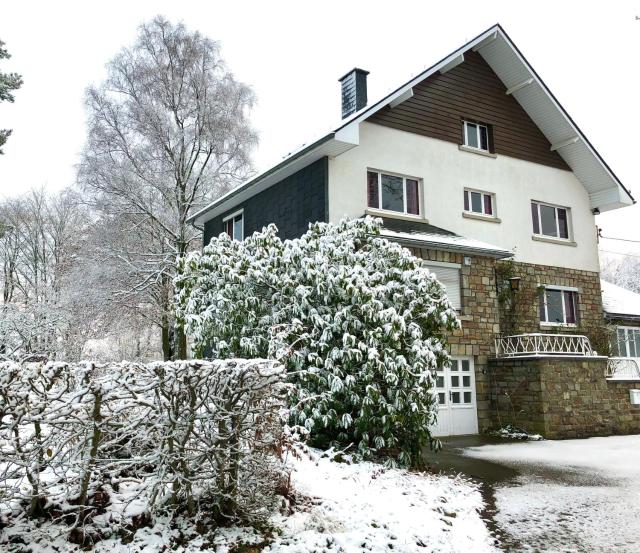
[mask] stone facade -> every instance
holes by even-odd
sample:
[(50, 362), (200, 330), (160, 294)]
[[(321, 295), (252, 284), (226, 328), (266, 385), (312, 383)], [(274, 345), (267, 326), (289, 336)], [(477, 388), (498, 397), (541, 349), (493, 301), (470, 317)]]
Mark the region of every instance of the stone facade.
[(491, 418), (495, 427), (511, 423), (541, 434), (548, 438), (576, 438), (640, 432), (640, 406), (631, 405), (629, 390), (640, 388), (640, 382), (611, 380), (605, 379), (606, 358), (562, 357), (540, 357), (521, 359), (492, 359), (489, 363)]

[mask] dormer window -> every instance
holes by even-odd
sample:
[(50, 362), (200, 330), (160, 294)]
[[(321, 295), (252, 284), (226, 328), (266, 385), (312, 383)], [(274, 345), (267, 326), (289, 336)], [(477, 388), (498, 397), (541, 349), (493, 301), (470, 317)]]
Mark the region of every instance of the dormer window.
[(230, 237), (235, 240), (242, 241), (244, 237), (244, 231), (243, 210), (231, 214), (223, 219), (223, 225), (224, 231)]
[(484, 124), (463, 120), (463, 143), (466, 147), (488, 152), (490, 152), (490, 135), (489, 126)]
[(420, 215), (419, 180), (415, 178), (375, 171), (367, 171), (367, 187), (368, 207), (374, 209), (396, 212), (411, 215)]

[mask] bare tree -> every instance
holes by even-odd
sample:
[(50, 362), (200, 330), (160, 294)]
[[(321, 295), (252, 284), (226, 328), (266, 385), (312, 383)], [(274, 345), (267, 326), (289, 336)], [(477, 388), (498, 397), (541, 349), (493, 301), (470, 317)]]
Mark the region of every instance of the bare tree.
[(637, 293), (640, 293), (640, 258), (632, 256), (626, 256), (617, 260), (611, 257), (603, 258), (601, 264), (601, 274), (604, 279), (612, 283)]
[(125, 48), (107, 65), (108, 77), (101, 85), (87, 89), (88, 137), (79, 172), (79, 182), (93, 204), (123, 235), (104, 250), (105, 255), (126, 267), (128, 278), (115, 292), (123, 303), (152, 302), (161, 329), (164, 359), (186, 357), (186, 342), (183, 329), (174, 326), (172, 280), (177, 260), (198, 244), (199, 232), (186, 223), (189, 215), (245, 178), (250, 170), (249, 153), (258, 140), (246, 117), (255, 100), (251, 88), (236, 80), (226, 68), (217, 44), (196, 32), (190, 32), (181, 24), (174, 25), (160, 16), (140, 27), (136, 43), (130, 48)]

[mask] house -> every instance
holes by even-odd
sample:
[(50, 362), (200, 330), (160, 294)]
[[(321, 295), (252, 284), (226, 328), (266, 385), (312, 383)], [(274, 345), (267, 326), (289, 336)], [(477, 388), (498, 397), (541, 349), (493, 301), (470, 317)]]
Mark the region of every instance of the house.
[(634, 378), (640, 378), (640, 295), (617, 285), (601, 280), (603, 306), (605, 317), (611, 327), (612, 337), (612, 355), (610, 359), (609, 370), (610, 376), (617, 379)]
[(443, 282), (463, 324), (449, 340), (453, 364), (438, 374), (439, 421), (434, 431), (437, 435), (469, 434), (513, 420), (554, 437), (640, 430), (640, 415), (626, 398), (620, 412), (632, 419), (621, 428), (615, 406), (602, 418), (596, 412), (605, 399), (592, 397), (583, 374), (600, 374), (605, 388), (606, 359), (596, 354), (590, 342), (601, 336), (604, 327), (595, 214), (632, 205), (633, 198), (535, 72), (501, 26), (495, 25), (377, 102), (367, 103), (367, 72), (357, 67), (340, 78), (343, 120), (336, 128), (199, 211), (190, 220), (203, 228), (204, 242), (224, 231), (237, 240), (274, 222), (285, 239), (303, 234), (311, 221), (335, 222), (344, 217), (380, 216), (384, 222), (384, 235), (408, 247)]

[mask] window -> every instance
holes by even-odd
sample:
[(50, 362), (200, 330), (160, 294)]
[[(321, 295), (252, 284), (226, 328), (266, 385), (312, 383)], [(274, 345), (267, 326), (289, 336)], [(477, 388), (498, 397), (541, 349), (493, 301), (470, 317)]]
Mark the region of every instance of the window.
[(621, 357), (640, 357), (640, 328), (636, 327), (617, 327), (617, 351), (617, 355)]
[(533, 233), (536, 235), (569, 240), (569, 209), (555, 206), (538, 202), (532, 202), (531, 204), (533, 227)]
[(367, 171), (367, 185), (368, 207), (378, 209), (414, 215), (420, 215), (419, 183), (418, 179), (372, 171)]
[(573, 325), (577, 324), (578, 291), (574, 289), (569, 289), (558, 287), (547, 286), (542, 291), (540, 297), (540, 321), (544, 323), (562, 325), (562, 324)]
[(490, 150), (490, 134), (488, 125), (467, 121), (463, 121), (463, 142), (466, 147), (472, 148), (489, 152)]
[(494, 206), (495, 202), (495, 198), (493, 194), (474, 190), (464, 189), (464, 211), (472, 213), (494, 217), (495, 213)]
[(235, 240), (242, 241), (244, 237), (243, 212), (239, 211), (223, 219), (223, 224), (224, 230), (231, 238)]
[(462, 306), (461, 297), (461, 289), (460, 266), (456, 264), (441, 262), (426, 262), (424, 265), (432, 272), (434, 273), (437, 279), (444, 287), (447, 293), (448, 298), (453, 308), (460, 311)]

